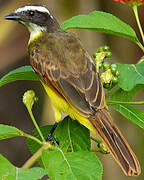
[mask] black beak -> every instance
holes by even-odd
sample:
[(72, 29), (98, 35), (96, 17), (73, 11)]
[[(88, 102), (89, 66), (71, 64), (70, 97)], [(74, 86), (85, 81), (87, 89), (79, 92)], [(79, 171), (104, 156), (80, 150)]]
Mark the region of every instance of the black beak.
[(13, 13), (11, 14), (10, 14), (7, 16), (5, 16), (5, 19), (10, 20), (20, 20), (20, 16), (16, 15), (18, 14)]

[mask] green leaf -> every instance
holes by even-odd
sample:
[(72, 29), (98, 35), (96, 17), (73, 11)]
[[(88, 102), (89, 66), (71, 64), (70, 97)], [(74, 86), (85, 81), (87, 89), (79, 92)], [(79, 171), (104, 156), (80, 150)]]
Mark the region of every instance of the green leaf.
[[(132, 106), (124, 104), (117, 103), (119, 104), (113, 104), (112, 106), (115, 110), (119, 112), (125, 117), (138, 126), (142, 128), (144, 127), (144, 119), (143, 115), (144, 111), (142, 110), (137, 109)], [(133, 100), (136, 94), (144, 88), (144, 85), (138, 85), (130, 91), (125, 91), (121, 89), (119, 89), (111, 96), (111, 100), (113, 101), (124, 102), (134, 101)]]
[[(82, 151), (80, 150), (86, 151), (90, 151), (90, 135), (89, 130), (80, 124), (76, 121), (72, 120), (70, 117), (66, 117), (63, 121), (60, 122), (57, 128), (54, 133), (54, 138), (55, 136), (58, 140), (60, 144), (59, 146), (62, 150), (69, 151)], [(34, 141), (30, 139), (27, 139), (27, 144), (32, 154), (34, 154), (41, 146)], [(46, 126), (40, 127), (40, 129), (45, 139), (46, 139), (52, 127), (52, 125), (50, 125)], [(40, 137), (36, 129), (35, 128), (34, 133), (40, 140)]]
[(101, 180), (102, 178), (102, 171), (103, 171), (101, 162), (99, 160), (93, 153), (89, 152), (79, 151), (81, 152), (63, 152), (60, 148), (56, 151), (43, 151), (42, 155), (42, 159), (45, 169), (46, 169), (51, 180)]
[(113, 108), (117, 111), (119, 112), (128, 119), (135, 124), (141, 128), (144, 129), (144, 110), (138, 109), (137, 109), (134, 107), (129, 105), (123, 104), (116, 104), (118, 105), (113, 105)]
[(134, 30), (130, 26), (111, 14), (104, 12), (98, 11), (94, 11), (87, 15), (81, 15), (75, 16), (70, 19), (69, 19), (62, 23), (61, 28), (64, 30), (71, 29), (69, 28), (85, 29), (111, 34), (121, 36), (129, 39), (135, 42), (136, 44), (138, 41), (138, 39)]
[(39, 78), (33, 70), (31, 66), (23, 66), (21, 67), (16, 69), (10, 72), (0, 79), (0, 87), (8, 83), (13, 82), (19, 80), (28, 80), (39, 81)]
[(60, 141), (60, 147), (62, 150), (69, 151), (73, 151), (71, 152), (78, 151), (82, 151), (80, 150), (86, 151), (90, 151), (90, 135), (89, 130), (75, 120), (73, 120), (69, 117), (67, 116), (59, 125), (57, 128), (57, 131), (55, 133), (56, 138)]
[[(33, 154), (39, 150), (42, 146), (35, 141), (31, 139), (27, 138), (27, 145), (31, 153)], [(48, 125), (46, 126), (41, 126), (40, 129), (45, 139), (47, 138), (48, 134), (50, 131), (52, 127), (52, 125)], [(40, 140), (41, 140), (41, 138), (39, 134), (35, 128), (33, 131), (33, 132), (36, 137)]]
[[(89, 130), (80, 124), (76, 121), (72, 120), (70, 117), (66, 117), (63, 121), (60, 122), (57, 128), (54, 133), (54, 137), (57, 138), (60, 144), (59, 146), (62, 150), (67, 151), (82, 151), (80, 150), (86, 151), (90, 151), (90, 145), (91, 147), (90, 140), (90, 135)], [(27, 139), (27, 144), (30, 151), (33, 154), (38, 151), (39, 148), (41, 148), (41, 145), (31, 139)], [(40, 127), (40, 129), (45, 139), (46, 139), (49, 133), (53, 126), (54, 125), (46, 125), (48, 126), (44, 126)], [(34, 133), (38, 139), (41, 139), (36, 129), (34, 129)], [(43, 165), (40, 159), (38, 162), (41, 166), (43, 166)]]
[(125, 102), (133, 101), (133, 100), (137, 93), (141, 91), (144, 87), (144, 85), (137, 85), (130, 91), (125, 91), (120, 88), (110, 97), (111, 100)]
[(37, 180), (47, 174), (47, 173), (44, 169), (40, 168), (38, 168), (24, 169), (15, 167), (5, 158), (1, 155), (0, 156), (0, 179), (3, 180), (27, 180), (25, 179), (32, 180)]
[(118, 83), (119, 87), (123, 89), (125, 91), (129, 91), (133, 89), (136, 85), (140, 84), (144, 84), (144, 62), (142, 63), (134, 65), (136, 64), (121, 64), (117, 63), (118, 67), (119, 75), (118, 79)]
[(23, 136), (23, 132), (20, 130), (14, 127), (6, 125), (0, 124), (0, 140), (14, 137), (19, 136)]
[(5, 180), (4, 177), (7, 176), (5, 177), (10, 179), (9, 175), (10, 177), (11, 175), (11, 179), (15, 179), (13, 178), (16, 177), (16, 171), (15, 173), (16, 168), (4, 157), (0, 154), (0, 179)]
[(32, 180), (39, 180), (37, 179), (44, 177), (42, 176), (47, 175), (47, 173), (44, 169), (37, 167), (33, 167), (35, 168), (25, 169), (20, 168), (22, 169), (19, 168), (18, 170), (18, 174), (17, 179), (20, 180), (27, 180), (25, 179)]
[[(32, 154), (36, 153), (42, 146), (35, 141), (31, 139), (28, 138), (26, 139), (27, 145), (31, 153)], [(47, 138), (48, 134), (52, 128), (54, 126), (50, 125), (46, 125), (48, 126), (41, 126), (40, 129), (45, 139)], [(33, 132), (36, 137), (40, 140), (41, 140), (41, 138), (38, 132), (37, 133), (37, 129), (34, 129)], [(38, 163), (39, 163), (41, 167), (43, 167), (43, 163), (42, 163), (41, 159), (38, 159)]]

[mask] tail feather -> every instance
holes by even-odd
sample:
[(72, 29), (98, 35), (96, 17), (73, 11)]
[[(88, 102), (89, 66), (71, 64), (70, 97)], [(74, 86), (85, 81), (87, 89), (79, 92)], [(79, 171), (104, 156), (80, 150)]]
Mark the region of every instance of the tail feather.
[(112, 120), (110, 115), (108, 111), (105, 109), (101, 109), (103, 110), (98, 110), (98, 111), (95, 116), (89, 118), (90, 122), (91, 122), (98, 133), (102, 140), (106, 145), (110, 151), (112, 155), (127, 176), (137, 176), (139, 175), (141, 171), (139, 163), (134, 153), (131, 149), (127, 142)]

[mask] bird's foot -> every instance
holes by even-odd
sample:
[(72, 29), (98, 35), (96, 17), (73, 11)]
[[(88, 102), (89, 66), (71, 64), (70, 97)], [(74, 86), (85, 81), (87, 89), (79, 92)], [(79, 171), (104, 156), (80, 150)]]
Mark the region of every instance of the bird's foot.
[(59, 123), (55, 123), (50, 131), (50, 132), (47, 137), (46, 141), (53, 141), (57, 143), (57, 145), (59, 145), (59, 141), (57, 140), (58, 139), (54, 137), (53, 134), (56, 129), (56, 128), (58, 124)]

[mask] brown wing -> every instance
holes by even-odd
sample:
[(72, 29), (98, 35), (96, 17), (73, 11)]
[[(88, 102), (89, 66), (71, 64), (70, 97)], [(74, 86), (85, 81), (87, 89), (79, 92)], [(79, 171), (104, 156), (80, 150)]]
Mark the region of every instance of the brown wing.
[(79, 40), (71, 33), (63, 32), (55, 33), (44, 34), (41, 38), (30, 44), (29, 48), (30, 56), (30, 61), (33, 68), (38, 74), (40, 76), (41, 80), (48, 84), (51, 83), (54, 89), (58, 91), (66, 100), (74, 106), (77, 110), (86, 115), (92, 114), (95, 110), (100, 109), (104, 106), (104, 94), (102, 85), (100, 79), (99, 75), (96, 71), (95, 65), (92, 59), (88, 54), (83, 48)]
[(104, 108), (104, 94), (102, 85), (100, 79), (99, 75), (96, 71), (95, 65), (93, 61), (86, 51), (83, 48), (79, 40), (78, 40), (70, 33), (66, 33), (56, 33), (46, 34), (41, 38), (36, 40), (29, 46), (30, 58), (31, 64), (33, 68), (38, 74), (43, 82), (51, 86), (58, 94), (64, 98), (73, 106), (80, 112), (87, 116), (89, 120), (93, 125), (102, 139), (108, 147), (113, 156), (125, 173), (125, 174), (129, 176), (140, 175), (140, 167), (137, 159), (124, 138), (119, 131), (112, 121), (109, 115)]

